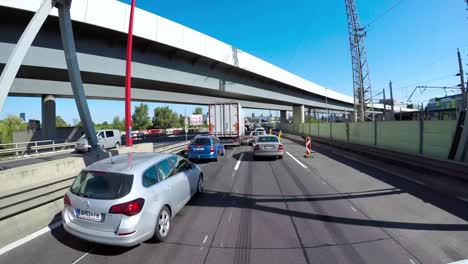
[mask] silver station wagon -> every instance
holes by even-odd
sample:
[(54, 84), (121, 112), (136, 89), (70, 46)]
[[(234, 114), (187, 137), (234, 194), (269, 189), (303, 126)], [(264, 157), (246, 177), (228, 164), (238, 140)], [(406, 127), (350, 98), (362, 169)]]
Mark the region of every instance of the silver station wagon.
[(203, 173), (199, 167), (180, 156), (169, 154), (147, 153), (130, 153), (102, 160), (87, 167), (79, 174), (64, 197), (64, 208), (62, 213), (64, 230), (75, 236), (90, 241), (105, 244), (123, 246), (133, 246), (152, 238), (157, 241), (164, 241), (171, 230), (171, 218), (175, 216), (195, 194), (203, 191)]

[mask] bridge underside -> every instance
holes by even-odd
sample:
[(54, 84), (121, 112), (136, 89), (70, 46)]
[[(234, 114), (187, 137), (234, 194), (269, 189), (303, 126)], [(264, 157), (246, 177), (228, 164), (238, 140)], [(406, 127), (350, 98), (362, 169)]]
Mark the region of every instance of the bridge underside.
[[(215, 103), (232, 102), (233, 99), (212, 96), (156, 90), (142, 89), (135, 86), (132, 89), (132, 100), (136, 101), (147, 102), (178, 103), (198, 105), (205, 105)], [(54, 95), (58, 98), (73, 98), (73, 93), (70, 85), (68, 82), (44, 80), (19, 78), (16, 78), (10, 91), (10, 96), (39, 97), (46, 95)], [(94, 84), (84, 83), (84, 87), (87, 98), (91, 99), (108, 100), (124, 100), (125, 93), (123, 86), (117, 86)], [(291, 106), (266, 103), (244, 100), (235, 99), (245, 108), (273, 110), (281, 110), (292, 111), (293, 107)]]
[[(134, 44), (132, 87), (135, 87), (135, 100), (182, 103), (203, 104), (237, 100), (247, 107), (278, 110), (291, 110), (293, 106), (301, 105), (314, 108), (327, 108), (340, 111), (352, 111), (352, 105), (328, 98), (328, 105), (325, 98), (319, 95), (295, 88), (240, 68), (172, 47), (136, 37)], [(74, 29), (79, 62), (83, 81), (86, 85), (86, 93), (89, 98), (110, 99), (122, 100), (125, 72), (125, 59), (126, 35), (123, 33), (75, 22)], [(58, 20), (54, 17), (49, 17), (30, 49), (17, 76), (17, 80), (9, 95), (39, 96), (41, 92), (59, 97), (67, 97), (71, 96), (65, 62), (58, 30)], [(0, 24), (5, 25), (0, 36), (0, 67), (2, 69), (33, 13), (0, 7)], [(51, 81), (54, 85), (50, 85), (46, 81)]]

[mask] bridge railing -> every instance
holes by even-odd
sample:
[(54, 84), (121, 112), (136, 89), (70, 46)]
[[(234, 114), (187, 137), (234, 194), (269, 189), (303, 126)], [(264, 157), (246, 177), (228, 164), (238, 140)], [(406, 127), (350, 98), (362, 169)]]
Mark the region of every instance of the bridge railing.
[(75, 146), (76, 142), (71, 142), (64, 139), (59, 140), (46, 140), (26, 142), (20, 142), (12, 143), (0, 144), (0, 155), (9, 155), (7, 154), (17, 155), (29, 153), (38, 153), (44, 150), (50, 150), (55, 151), (58, 149), (64, 149)]

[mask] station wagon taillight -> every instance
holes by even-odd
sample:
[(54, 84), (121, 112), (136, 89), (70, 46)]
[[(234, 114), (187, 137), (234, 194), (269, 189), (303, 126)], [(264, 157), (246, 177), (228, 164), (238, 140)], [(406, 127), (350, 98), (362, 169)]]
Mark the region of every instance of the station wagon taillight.
[(125, 203), (114, 205), (109, 209), (109, 213), (112, 214), (121, 214), (125, 215), (130, 216), (136, 215), (141, 212), (142, 209), (144, 204), (144, 199), (142, 198), (138, 198), (138, 199)]
[(214, 152), (215, 150), (214, 145), (210, 145), (210, 152)]
[(71, 205), (71, 203), (69, 198), (67, 194), (65, 194), (63, 199), (64, 201), (64, 205), (72, 206)]

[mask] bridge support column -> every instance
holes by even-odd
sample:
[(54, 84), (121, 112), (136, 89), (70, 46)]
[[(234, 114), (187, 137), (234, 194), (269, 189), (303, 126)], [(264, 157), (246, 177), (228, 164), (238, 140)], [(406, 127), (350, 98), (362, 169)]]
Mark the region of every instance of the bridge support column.
[(56, 99), (54, 95), (45, 95), (43, 96), (42, 97), (42, 120), (41, 129), (42, 139), (46, 140), (50, 139), (54, 139), (56, 134), (56, 103), (55, 101)]
[(300, 105), (296, 106), (293, 106), (293, 123), (297, 124), (304, 123), (305, 119), (304, 114), (304, 105)]
[(285, 110), (280, 110), (280, 123), (287, 123), (287, 111)]

